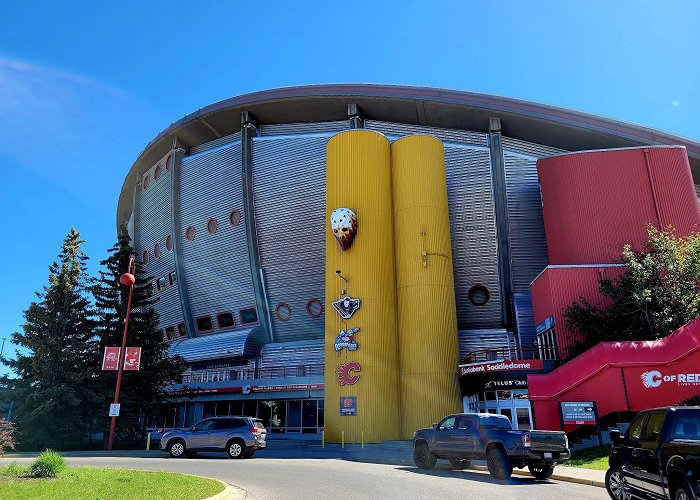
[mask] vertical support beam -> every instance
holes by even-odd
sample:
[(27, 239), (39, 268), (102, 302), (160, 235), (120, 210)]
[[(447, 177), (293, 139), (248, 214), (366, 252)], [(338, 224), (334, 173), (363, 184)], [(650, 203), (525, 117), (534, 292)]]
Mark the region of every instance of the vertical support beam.
[(241, 135), (243, 197), (244, 210), (243, 219), (246, 230), (246, 237), (251, 277), (254, 291), (259, 323), (265, 332), (268, 342), (274, 342), (269, 306), (266, 296), (260, 259), (255, 215), (253, 181), (253, 139), (257, 134), (258, 123), (249, 111), (243, 111), (241, 115), (242, 130)]
[(348, 113), (350, 124), (350, 129), (360, 129), (364, 128), (364, 123), (360, 109), (357, 104), (352, 103), (348, 105)]
[(514, 327), (512, 304), (512, 280), (509, 228), (505, 171), (501, 134), (501, 122), (499, 118), (491, 117), (489, 124), (489, 143), (492, 183), (496, 221), (498, 253), (498, 262), (501, 292), (501, 312), (502, 324), (507, 328)]
[(173, 142), (171, 153), (171, 159), (172, 163), (171, 168), (170, 186), (171, 190), (171, 220), (174, 262), (177, 282), (177, 286), (183, 318), (186, 328), (188, 338), (192, 338), (196, 336), (196, 332), (193, 315), (190, 306), (185, 270), (184, 260), (182, 256), (182, 241), (183, 233), (181, 225), (181, 164), (186, 151), (186, 147), (177, 137)]

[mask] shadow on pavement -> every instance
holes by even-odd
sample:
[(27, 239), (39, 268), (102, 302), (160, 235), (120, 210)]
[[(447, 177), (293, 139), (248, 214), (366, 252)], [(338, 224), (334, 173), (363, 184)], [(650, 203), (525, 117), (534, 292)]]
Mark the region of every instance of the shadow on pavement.
[(507, 480), (498, 480), (486, 473), (473, 470), (462, 470), (460, 471), (447, 468), (437, 468), (429, 470), (425, 470), (414, 467), (397, 467), (397, 470), (408, 472), (416, 474), (433, 476), (437, 477), (460, 478), (467, 480), (493, 484), (501, 484), (515, 486), (528, 486), (538, 484), (547, 484), (551, 481), (536, 481), (534, 477), (518, 476), (513, 476)]

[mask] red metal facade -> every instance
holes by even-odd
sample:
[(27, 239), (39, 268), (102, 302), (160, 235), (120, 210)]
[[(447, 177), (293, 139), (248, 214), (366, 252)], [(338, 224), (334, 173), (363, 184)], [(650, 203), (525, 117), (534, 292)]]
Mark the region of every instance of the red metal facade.
[[(533, 404), (537, 428), (546, 429), (560, 429), (559, 401), (595, 401), (599, 417), (615, 411), (639, 411), (650, 408), (677, 404), (700, 395), (700, 319), (699, 317), (668, 336), (657, 341), (625, 342), (607, 342), (601, 343), (550, 373), (541, 375), (528, 375), (529, 397)], [(567, 426), (564, 430), (570, 431), (576, 428)]]
[(537, 166), (542, 192), (544, 220), (550, 264), (599, 264), (619, 261), (622, 247), (628, 243), (639, 246), (647, 237), (647, 225), (663, 228), (673, 227), (678, 235), (687, 236), (700, 228), (700, 212), (685, 147), (650, 147), (568, 154), (539, 160)]
[(591, 304), (606, 306), (605, 297), (599, 292), (599, 281), (604, 276), (617, 277), (622, 271), (622, 267), (618, 266), (548, 266), (535, 280), (531, 286), (531, 292), (535, 324), (539, 324), (549, 316), (553, 316), (556, 333), (557, 349), (561, 359), (565, 359), (576, 340), (567, 329), (563, 310), (581, 297), (585, 297)]

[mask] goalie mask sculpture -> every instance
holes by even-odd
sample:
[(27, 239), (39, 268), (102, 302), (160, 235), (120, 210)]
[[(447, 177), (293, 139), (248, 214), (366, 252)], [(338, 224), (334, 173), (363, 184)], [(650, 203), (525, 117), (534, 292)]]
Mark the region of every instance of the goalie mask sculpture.
[(357, 216), (353, 211), (347, 208), (339, 208), (332, 211), (330, 218), (331, 228), (343, 251), (347, 250), (352, 244), (357, 232)]

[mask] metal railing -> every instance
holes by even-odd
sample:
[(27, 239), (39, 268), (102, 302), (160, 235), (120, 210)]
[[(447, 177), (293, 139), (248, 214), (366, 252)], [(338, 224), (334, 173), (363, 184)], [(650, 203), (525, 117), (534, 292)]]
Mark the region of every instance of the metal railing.
[(554, 359), (545, 355), (540, 347), (534, 346), (529, 346), (518, 349), (513, 347), (511, 348), (505, 347), (480, 350), (471, 352), (466, 355), (462, 361), (463, 364), (468, 364), (493, 361), (502, 360), (512, 360), (516, 359), (523, 360), (548, 359)]
[(322, 376), (324, 373), (324, 364), (316, 364), (314, 365), (301, 365), (257, 368), (259, 369), (245, 368), (241, 369), (231, 368), (211, 370), (198, 370), (186, 373), (182, 375), (182, 383), (185, 384), (209, 382), (216, 382), (236, 380), (271, 379), (316, 376)]

